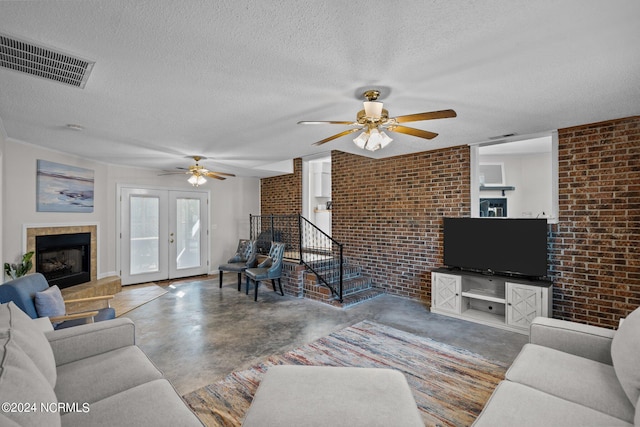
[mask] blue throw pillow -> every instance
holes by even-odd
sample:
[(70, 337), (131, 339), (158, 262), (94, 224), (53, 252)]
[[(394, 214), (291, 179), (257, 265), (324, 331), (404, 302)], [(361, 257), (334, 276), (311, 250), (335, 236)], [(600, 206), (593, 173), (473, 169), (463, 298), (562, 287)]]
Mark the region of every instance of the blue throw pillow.
[(66, 311), (65, 304), (60, 290), (57, 286), (53, 286), (44, 291), (36, 292), (35, 297), (35, 306), (39, 317), (53, 317), (65, 315)]

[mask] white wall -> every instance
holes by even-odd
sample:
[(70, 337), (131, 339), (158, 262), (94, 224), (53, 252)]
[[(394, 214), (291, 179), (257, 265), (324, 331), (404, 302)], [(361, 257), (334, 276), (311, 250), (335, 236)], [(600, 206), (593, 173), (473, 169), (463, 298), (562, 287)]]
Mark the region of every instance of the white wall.
[[(24, 252), (26, 247), (24, 232), (24, 224), (48, 224), (97, 223), (99, 227), (99, 236), (100, 240), (109, 231), (107, 227), (109, 207), (106, 196), (107, 182), (107, 166), (96, 163), (85, 161), (79, 158), (40, 148), (30, 144), (22, 143), (9, 139), (5, 141), (5, 148), (3, 158), (3, 171), (4, 191), (2, 199), (3, 203), (3, 242), (2, 240), (4, 262), (17, 262)], [(94, 199), (94, 213), (72, 213), (36, 212), (36, 171), (38, 158), (46, 160), (95, 170)], [(107, 246), (101, 244), (98, 251), (98, 274), (104, 271), (110, 271), (106, 257), (108, 250)]]
[[(550, 156), (544, 153), (539, 154), (499, 155), (483, 155), (478, 158), (481, 163), (504, 163), (505, 185), (515, 187), (514, 191), (505, 191), (505, 198), (507, 198), (507, 209), (508, 217), (516, 218), (529, 217), (539, 217), (548, 216), (552, 211), (552, 196), (551, 192), (552, 184), (552, 166)], [(480, 198), (503, 198), (501, 191), (480, 191)]]
[[(0, 225), (3, 224), (4, 214), (4, 205), (5, 207), (4, 198), (4, 156), (6, 136), (5, 130), (1, 118), (0, 121)], [(3, 245), (0, 245), (0, 260), (4, 266), (4, 252)], [(4, 227), (0, 227), (0, 242), (4, 242)], [(4, 278), (4, 268), (0, 276)], [(4, 282), (0, 279), (0, 283)]]
[[(306, 170), (303, 167), (303, 174), (306, 174), (308, 188), (307, 194), (308, 196), (308, 208), (307, 212), (302, 214), (310, 221), (318, 226), (318, 219), (316, 214), (316, 210), (320, 204), (324, 210), (327, 202), (331, 200), (331, 157), (323, 157), (325, 158), (315, 159), (308, 162)], [(320, 188), (326, 195), (317, 195)]]
[[(98, 277), (116, 274), (119, 263), (116, 258), (118, 241), (116, 196), (118, 184), (175, 188), (192, 188), (183, 176), (158, 176), (157, 171), (116, 166), (86, 160), (18, 141), (6, 139), (2, 156), (2, 179), (4, 183), (2, 198), (2, 248), (3, 262), (16, 262), (24, 251), (23, 225), (29, 224), (99, 223)], [(217, 272), (217, 265), (231, 256), (236, 249), (238, 238), (249, 237), (249, 214), (259, 214), (259, 179), (238, 177), (220, 181), (210, 180), (201, 188), (210, 191), (211, 220), (209, 229), (211, 241), (210, 269)], [(95, 170), (94, 197), (94, 213), (70, 213), (36, 212), (36, 163), (38, 159), (46, 160)]]

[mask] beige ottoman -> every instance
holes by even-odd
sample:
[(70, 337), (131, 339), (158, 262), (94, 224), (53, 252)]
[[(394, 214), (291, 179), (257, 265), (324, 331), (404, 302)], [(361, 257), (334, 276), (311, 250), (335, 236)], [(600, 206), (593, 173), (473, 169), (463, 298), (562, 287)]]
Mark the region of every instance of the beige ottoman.
[(329, 426), (333, 427), (382, 426), (387, 427), (424, 426), (412, 393), (402, 373), (389, 369), (338, 367), (296, 366), (283, 365), (270, 367), (261, 382), (242, 425), (248, 427)]

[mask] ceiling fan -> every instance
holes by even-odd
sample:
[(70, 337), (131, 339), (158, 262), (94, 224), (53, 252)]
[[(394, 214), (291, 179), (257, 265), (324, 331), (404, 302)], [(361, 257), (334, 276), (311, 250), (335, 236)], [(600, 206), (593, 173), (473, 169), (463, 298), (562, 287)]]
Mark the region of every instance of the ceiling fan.
[(387, 110), (383, 108), (383, 103), (377, 100), (380, 94), (379, 90), (367, 90), (362, 94), (365, 98), (364, 109), (358, 112), (356, 121), (301, 121), (297, 124), (334, 124), (354, 126), (355, 128), (344, 131), (314, 143), (314, 145), (321, 145), (332, 140), (360, 131), (364, 131), (353, 140), (359, 148), (375, 151), (385, 147), (393, 140), (383, 132), (384, 130), (406, 134), (427, 139), (432, 139), (436, 137), (437, 133), (405, 126), (400, 123), (457, 117), (456, 111), (450, 109), (445, 110), (412, 114), (390, 118)]
[(224, 180), (228, 177), (235, 177), (235, 174), (213, 171), (209, 170), (203, 166), (199, 164), (199, 160), (207, 159), (203, 156), (193, 155), (195, 156), (187, 156), (187, 158), (192, 158), (196, 163), (188, 168), (180, 167), (175, 168), (181, 171), (178, 172), (174, 171), (167, 171), (159, 175), (184, 174), (190, 175), (187, 181), (196, 187), (205, 183), (206, 183), (206, 177), (220, 180)]

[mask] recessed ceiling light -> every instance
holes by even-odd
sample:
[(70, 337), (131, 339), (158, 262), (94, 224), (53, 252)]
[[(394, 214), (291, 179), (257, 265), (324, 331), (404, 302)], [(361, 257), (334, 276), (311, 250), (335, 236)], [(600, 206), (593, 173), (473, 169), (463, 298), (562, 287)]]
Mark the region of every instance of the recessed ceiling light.
[(74, 124), (67, 124), (66, 127), (72, 130), (79, 131), (85, 130), (84, 129), (84, 127), (82, 125)]

